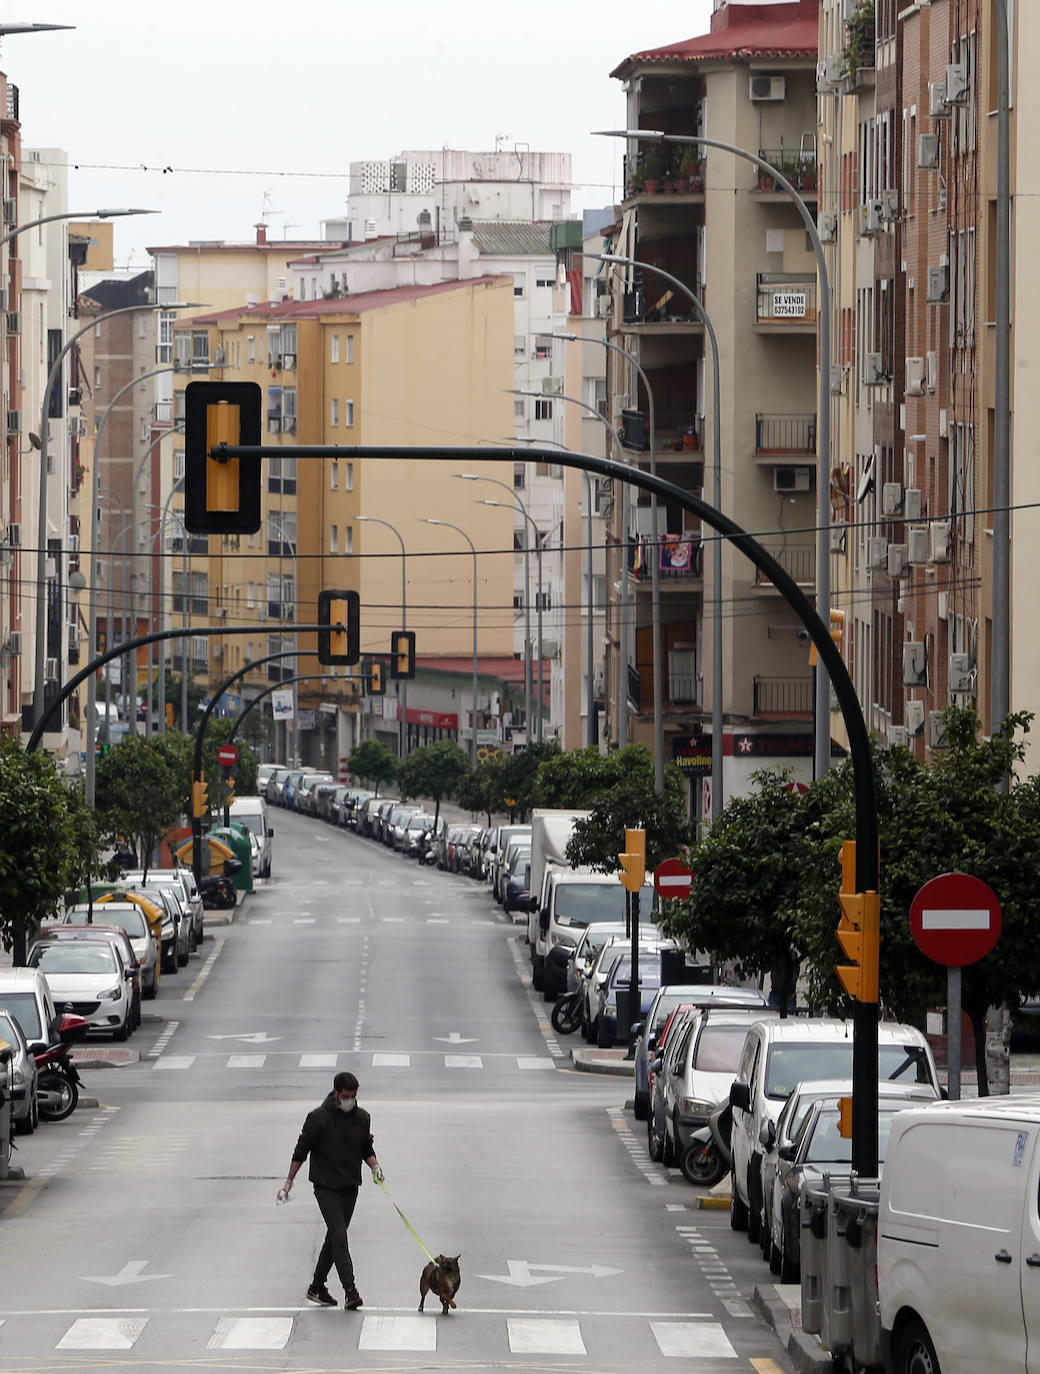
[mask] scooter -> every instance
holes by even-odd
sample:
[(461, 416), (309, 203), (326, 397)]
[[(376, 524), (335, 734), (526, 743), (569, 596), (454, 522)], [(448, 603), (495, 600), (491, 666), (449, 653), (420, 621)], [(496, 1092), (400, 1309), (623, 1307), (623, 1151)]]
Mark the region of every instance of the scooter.
[(237, 905), (237, 891), (231, 878), (224, 874), (202, 876), (199, 886), (203, 905), (207, 909), (230, 909)]
[(728, 1101), (709, 1114), (707, 1125), (694, 1132), (689, 1145), (681, 1156), (680, 1166), (685, 1177), (692, 1183), (704, 1186), (714, 1186), (730, 1171), (731, 1163), (732, 1107)]
[(59, 1041), (48, 1046), (38, 1042), (31, 1046), (38, 1069), (38, 1111), (41, 1119), (54, 1122), (66, 1119), (77, 1107), (82, 1080), (72, 1061), (70, 1043), (85, 1036), (88, 1024), (84, 1018), (72, 1015), (62, 1016), (58, 1029)]
[(551, 1022), (554, 1029), (565, 1035), (573, 1033), (581, 1025), (582, 1013), (583, 990), (580, 986), (574, 991), (562, 994), (558, 997), (551, 1014)]

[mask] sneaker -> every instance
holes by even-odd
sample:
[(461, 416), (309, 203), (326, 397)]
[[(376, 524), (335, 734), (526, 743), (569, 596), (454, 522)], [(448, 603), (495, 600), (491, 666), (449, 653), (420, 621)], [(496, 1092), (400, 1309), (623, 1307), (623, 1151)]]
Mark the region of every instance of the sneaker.
[(346, 1310), (355, 1310), (359, 1308), (364, 1304), (361, 1296), (356, 1287), (351, 1287), (346, 1294), (345, 1305)]
[(326, 1285), (313, 1284), (307, 1290), (306, 1297), (308, 1301), (324, 1307), (331, 1307), (337, 1305), (336, 1299), (331, 1295)]

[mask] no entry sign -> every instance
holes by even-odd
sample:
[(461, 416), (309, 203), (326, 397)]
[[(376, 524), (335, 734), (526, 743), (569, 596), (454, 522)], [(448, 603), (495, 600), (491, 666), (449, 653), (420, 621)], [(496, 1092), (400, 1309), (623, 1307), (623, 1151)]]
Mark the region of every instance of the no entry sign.
[(659, 895), (664, 898), (681, 899), (689, 896), (692, 888), (693, 874), (688, 865), (678, 857), (661, 862), (655, 871), (654, 886)]
[(986, 883), (971, 875), (950, 873), (932, 879), (919, 890), (911, 905), (909, 916), (911, 932), (916, 944), (928, 958), (943, 965), (957, 967), (973, 964), (990, 952), (1001, 933), (1002, 913), (998, 899)]
[(238, 752), (236, 747), (232, 745), (223, 745), (218, 749), (217, 754), (218, 760), (221, 765), (225, 767), (229, 767), (235, 764), (238, 758)]

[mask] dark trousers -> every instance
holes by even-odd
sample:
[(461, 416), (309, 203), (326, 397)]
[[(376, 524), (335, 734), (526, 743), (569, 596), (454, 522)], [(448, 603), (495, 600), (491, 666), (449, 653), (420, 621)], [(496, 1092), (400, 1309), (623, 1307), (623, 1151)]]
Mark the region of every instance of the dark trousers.
[(348, 1229), (357, 1200), (358, 1190), (356, 1186), (339, 1189), (333, 1189), (316, 1186), (313, 1191), (327, 1229), (327, 1233), (318, 1257), (314, 1272), (314, 1285), (319, 1286), (325, 1284), (334, 1265), (345, 1292), (349, 1291), (355, 1284), (353, 1267), (348, 1245)]

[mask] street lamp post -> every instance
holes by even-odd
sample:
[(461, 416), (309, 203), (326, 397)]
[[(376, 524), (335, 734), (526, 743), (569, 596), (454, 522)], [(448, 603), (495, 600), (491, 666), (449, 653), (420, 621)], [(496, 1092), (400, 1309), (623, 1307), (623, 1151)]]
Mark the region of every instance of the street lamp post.
[(466, 531), (456, 524), (431, 517), (424, 517), (423, 523), (451, 528), (461, 535), (469, 545), (473, 558), (473, 606), (472, 693), (471, 755), (473, 767), (477, 767), (477, 726), (478, 704), (478, 622), (477, 618), (478, 608), (477, 595), (478, 591), (477, 556), (475, 545)]
[[(283, 542), (289, 546), (292, 571), (294, 608), (296, 598), (299, 593), (297, 559), (295, 542), (287, 538), (287, 532), (281, 522), (269, 513), (265, 522), (275, 527), (279, 537), (279, 549)], [(293, 694), (292, 762), (299, 762), (299, 709), (297, 689), (293, 685)], [(295, 631), (292, 637), (293, 651), (298, 650), (298, 641)], [(279, 580), (279, 612), (283, 606), (281, 582)]]
[[(798, 210), (814, 249), (819, 281), (819, 300), (820, 404), (818, 408), (817, 552), (816, 609), (824, 622), (828, 622), (830, 606), (830, 503), (831, 423), (830, 404), (822, 404), (829, 392), (832, 361), (831, 328), (831, 291), (826, 259), (813, 213), (791, 182), (765, 159), (739, 146), (697, 135), (637, 130), (598, 131), (603, 136), (620, 138), (635, 142), (673, 143), (718, 149), (748, 161), (771, 177), (789, 196)], [(823, 777), (830, 767), (830, 681), (821, 664), (816, 673), (815, 713), (814, 775)]]
[[(543, 677), (543, 644), (541, 628), (542, 618), (541, 542), (538, 528), (530, 515), (526, 504), (510, 485), (498, 479), (470, 473), (454, 473), (454, 478), (470, 481), (486, 481), (501, 487), (512, 495), (515, 503), (514, 509), (520, 511), (534, 532), (536, 553), (538, 561), (538, 636), (537, 641), (538, 663), (538, 693), (539, 707), (536, 732), (538, 744), (542, 742), (542, 708), (544, 700)], [(525, 612), (525, 736), (530, 742), (532, 689), (530, 603), (530, 544), (525, 540), (524, 554), (525, 568), (524, 608)], [(503, 502), (485, 502), (484, 504), (503, 506)]]
[[(389, 529), (395, 536), (400, 544), (402, 569), (401, 612), (401, 631), (407, 630), (407, 586), (406, 551), (403, 538), (396, 527), (383, 518), (358, 514), (357, 521), (379, 524)], [(399, 678), (398, 685), (400, 718), (399, 723), (399, 756), (402, 760), (406, 755), (407, 742), (407, 678)]]

